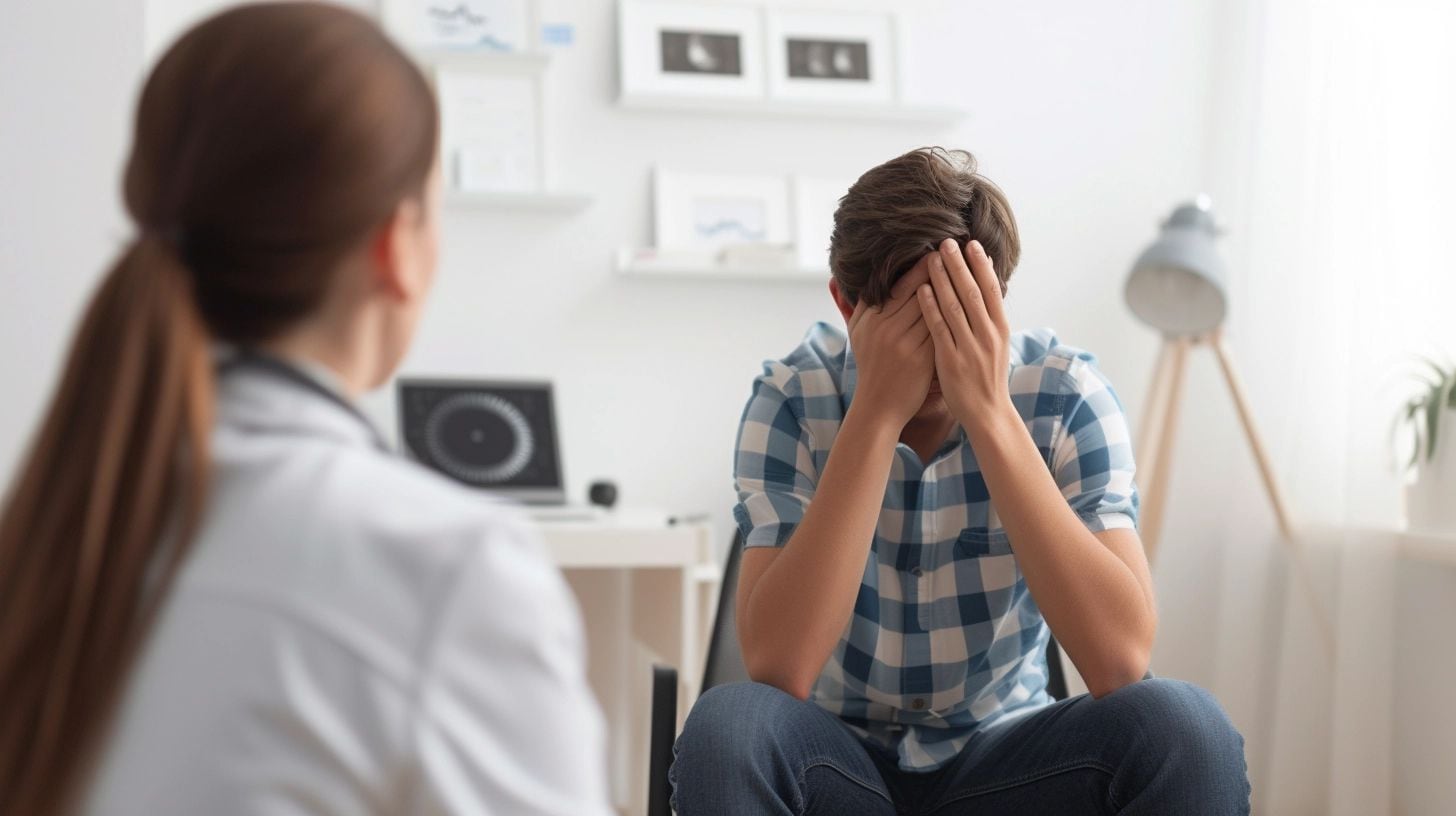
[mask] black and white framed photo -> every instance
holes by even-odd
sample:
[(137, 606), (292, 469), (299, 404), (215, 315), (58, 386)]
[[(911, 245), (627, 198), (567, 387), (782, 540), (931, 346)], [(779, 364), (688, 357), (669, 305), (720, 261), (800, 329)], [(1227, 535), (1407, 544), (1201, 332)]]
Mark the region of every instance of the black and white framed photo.
[(541, 191), (544, 184), (544, 161), (541, 147), (542, 121), (539, 79), (533, 75), (494, 74), (443, 69), (435, 72), (436, 89), (441, 111), (441, 154), (450, 189), (464, 192), (482, 192), (532, 193)]
[(649, 0), (622, 0), (619, 7), (619, 66), (623, 98), (667, 97), (714, 99), (763, 99), (765, 94), (762, 11), (758, 7)]
[(532, 0), (382, 0), (381, 15), (385, 28), (405, 46), (415, 51), (452, 51), (498, 53), (518, 53), (534, 50), (535, 44), (533, 38), (535, 11)]
[(793, 242), (788, 181), (784, 176), (765, 175), (680, 172), (658, 168), (654, 175), (656, 241), (658, 249), (695, 251), (711, 256), (733, 247), (773, 245), (789, 245)]
[(832, 103), (894, 103), (897, 96), (897, 59), (895, 19), (890, 13), (873, 13), (817, 11), (768, 11), (765, 20), (769, 98), (781, 100)]

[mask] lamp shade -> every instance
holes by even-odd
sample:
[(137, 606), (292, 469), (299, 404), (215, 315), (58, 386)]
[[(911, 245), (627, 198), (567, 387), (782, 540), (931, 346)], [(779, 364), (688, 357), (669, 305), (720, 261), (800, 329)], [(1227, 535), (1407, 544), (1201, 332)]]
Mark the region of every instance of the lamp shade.
[(1218, 232), (1208, 196), (1199, 196), (1196, 201), (1178, 206), (1161, 226), (1159, 237), (1141, 253), (1134, 264), (1125, 284), (1125, 299), (1130, 309), (1142, 322), (1169, 335), (1194, 336), (1207, 333), (1221, 324), (1227, 312), (1224, 265), (1215, 245)]

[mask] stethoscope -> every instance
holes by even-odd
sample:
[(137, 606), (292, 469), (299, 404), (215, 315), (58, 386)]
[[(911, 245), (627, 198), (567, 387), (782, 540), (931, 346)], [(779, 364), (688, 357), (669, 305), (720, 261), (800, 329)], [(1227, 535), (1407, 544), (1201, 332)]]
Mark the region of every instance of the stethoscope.
[(374, 425), (354, 404), (298, 367), (280, 358), (251, 349), (238, 349), (222, 361), (217, 370), (219, 377), (238, 370), (246, 370), (269, 375), (278, 380), (313, 394), (333, 404), (352, 416), (368, 430), (373, 445), (383, 453), (394, 455)]

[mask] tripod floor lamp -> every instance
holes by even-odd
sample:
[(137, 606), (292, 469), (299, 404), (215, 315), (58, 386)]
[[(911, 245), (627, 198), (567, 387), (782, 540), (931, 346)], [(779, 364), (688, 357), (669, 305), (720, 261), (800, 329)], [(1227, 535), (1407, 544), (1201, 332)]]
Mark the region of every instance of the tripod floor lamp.
[(1142, 499), (1140, 532), (1150, 563), (1156, 558), (1166, 503), (1187, 359), (1192, 348), (1208, 346), (1215, 355), (1277, 521), (1294, 576), (1308, 600), (1328, 656), (1333, 661), (1334, 639), (1330, 622), (1316, 594), (1303, 553), (1276, 478), (1255, 425), (1246, 396), (1221, 333), (1227, 310), (1224, 265), (1215, 245), (1218, 232), (1208, 196), (1201, 195), (1193, 202), (1178, 206), (1163, 224), (1158, 237), (1136, 260), (1126, 282), (1125, 299), (1134, 315), (1163, 336), (1134, 450), (1146, 476), (1140, 480)]

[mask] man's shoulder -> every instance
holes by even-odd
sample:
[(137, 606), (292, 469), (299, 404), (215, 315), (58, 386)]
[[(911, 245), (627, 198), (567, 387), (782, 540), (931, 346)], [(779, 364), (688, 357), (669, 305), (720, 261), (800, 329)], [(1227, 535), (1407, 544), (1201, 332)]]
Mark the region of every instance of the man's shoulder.
[(771, 386), (788, 397), (823, 397), (842, 393), (844, 375), (847, 364), (848, 341), (845, 332), (823, 321), (811, 325), (798, 345), (781, 359), (764, 361), (762, 372), (755, 381)]
[(1013, 332), (1009, 338), (1013, 393), (1036, 393), (1049, 394), (1074, 393), (1083, 390), (1083, 382), (1089, 378), (1100, 379), (1101, 375), (1096, 370), (1097, 359), (1095, 355), (1083, 348), (1061, 342), (1054, 329), (1043, 327)]

